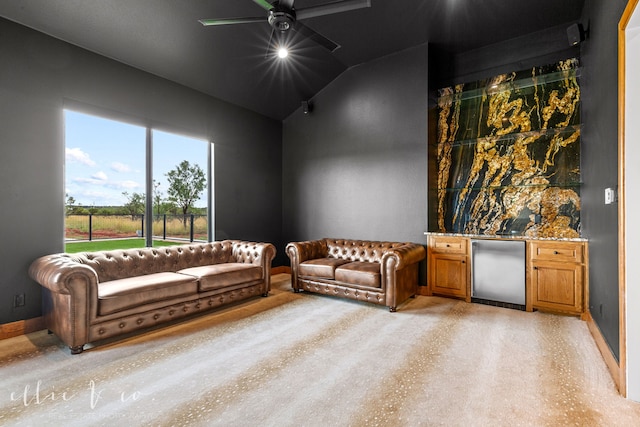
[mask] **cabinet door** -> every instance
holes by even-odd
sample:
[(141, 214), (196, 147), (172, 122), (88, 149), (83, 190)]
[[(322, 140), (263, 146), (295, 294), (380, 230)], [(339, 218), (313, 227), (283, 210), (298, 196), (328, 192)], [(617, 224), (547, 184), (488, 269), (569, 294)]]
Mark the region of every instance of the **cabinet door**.
[(468, 279), (468, 265), (466, 261), (466, 256), (441, 254), (433, 254), (429, 265), (432, 293), (463, 297), (467, 297)]
[(583, 294), (582, 290), (583, 276), (583, 266), (575, 264), (562, 264), (556, 263), (534, 262), (532, 270), (532, 304), (534, 308), (547, 308), (564, 312), (577, 313), (581, 313), (583, 309)]

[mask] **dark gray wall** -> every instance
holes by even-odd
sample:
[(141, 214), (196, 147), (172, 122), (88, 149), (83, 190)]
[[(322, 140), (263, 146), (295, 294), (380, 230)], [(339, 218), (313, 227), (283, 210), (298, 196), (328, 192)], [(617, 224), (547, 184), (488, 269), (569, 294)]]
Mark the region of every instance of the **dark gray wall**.
[(618, 178), (618, 129), (617, 125), (618, 109), (617, 26), (626, 5), (627, 0), (586, 0), (581, 21), (589, 28), (589, 37), (581, 46), (583, 65), (581, 82), (582, 88), (582, 118), (584, 123), (582, 137), (582, 175), (584, 183), (581, 191), (583, 232), (589, 240), (590, 312), (615, 356), (619, 358), (620, 351), (619, 332), (618, 251), (618, 204), (604, 205), (604, 188), (617, 188)]
[(299, 110), (283, 122), (283, 236), (289, 241), (328, 237), (415, 242), (425, 244), (426, 207), (427, 63), (428, 48), (423, 45), (347, 70), (312, 100), (313, 110), (308, 116)]
[(436, 46), (430, 47), (430, 87), (431, 91), (454, 84), (471, 82), (505, 73), (530, 69), (537, 66), (552, 64), (557, 61), (580, 56), (580, 46), (569, 46), (567, 36), (567, 28), (572, 22), (561, 25), (463, 53), (450, 54)]
[[(215, 141), (215, 209), (217, 238), (255, 239), (279, 243), (281, 236), (281, 149), (282, 127), (281, 123), (226, 103), (65, 43), (0, 18), (0, 161), (0, 198), (3, 216), (0, 227), (3, 243), (0, 247), (0, 324), (40, 316), (40, 287), (27, 276), (28, 266), (37, 256), (64, 250), (64, 136), (63, 109), (69, 105), (86, 105), (101, 111), (112, 111), (114, 116), (123, 115), (140, 124), (208, 139)], [(26, 293), (26, 306), (13, 309), (13, 296), (20, 293)]]

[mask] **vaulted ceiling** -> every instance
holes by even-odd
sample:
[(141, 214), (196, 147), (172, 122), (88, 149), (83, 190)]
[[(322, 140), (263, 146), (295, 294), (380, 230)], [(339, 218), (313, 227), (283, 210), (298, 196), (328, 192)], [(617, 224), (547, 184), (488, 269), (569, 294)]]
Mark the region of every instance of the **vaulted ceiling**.
[[(266, 21), (267, 13), (258, 0), (17, 0), (0, 2), (0, 16), (102, 55), (281, 121), (348, 68), (399, 51), (428, 42), (453, 53), (459, 53), (559, 25), (579, 20), (585, 0), (371, 0), (371, 7), (301, 20), (308, 27), (340, 45), (333, 53), (310, 40), (292, 33), (292, 54), (283, 61), (268, 51), (271, 28)], [(264, 22), (204, 27), (198, 19), (244, 17), (265, 17)], [(300, 10), (336, 0), (295, 0), (294, 7)]]

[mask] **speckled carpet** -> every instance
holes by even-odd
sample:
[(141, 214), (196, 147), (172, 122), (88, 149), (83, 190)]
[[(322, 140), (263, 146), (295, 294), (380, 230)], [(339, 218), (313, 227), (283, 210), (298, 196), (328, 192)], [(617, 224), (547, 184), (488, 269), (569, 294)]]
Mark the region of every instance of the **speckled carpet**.
[(398, 313), (389, 313), (384, 307), (305, 293), (295, 294), (290, 290), (288, 275), (275, 275), (270, 297), (258, 298), (183, 322), (91, 348), (75, 357), (57, 339), (43, 331), (0, 342), (0, 426), (104, 425), (155, 426), (210, 425), (231, 426), (549, 426), (640, 426), (640, 406), (619, 396), (585, 324), (576, 318), (524, 312), (422, 295), (399, 307)]

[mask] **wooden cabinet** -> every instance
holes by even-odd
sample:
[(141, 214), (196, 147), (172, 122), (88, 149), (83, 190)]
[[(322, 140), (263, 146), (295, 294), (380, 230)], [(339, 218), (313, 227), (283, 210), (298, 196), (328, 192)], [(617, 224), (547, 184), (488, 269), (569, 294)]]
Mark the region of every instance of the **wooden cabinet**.
[(586, 280), (587, 244), (582, 242), (544, 241), (528, 241), (527, 246), (528, 259), (527, 266), (527, 278), (528, 300), (527, 309), (534, 309), (571, 314), (584, 314), (587, 298), (587, 288)]
[(462, 298), (470, 302), (470, 275), (469, 252), (469, 238), (450, 236), (429, 236), (428, 241), (428, 262), (427, 266), (428, 274), (428, 293), (432, 294)]
[[(526, 240), (526, 311), (541, 310), (550, 312), (585, 316), (588, 305), (588, 246), (586, 241)], [(452, 235), (428, 234), (428, 254), (426, 295), (439, 295), (460, 298), (471, 303), (471, 273), (470, 238)]]

